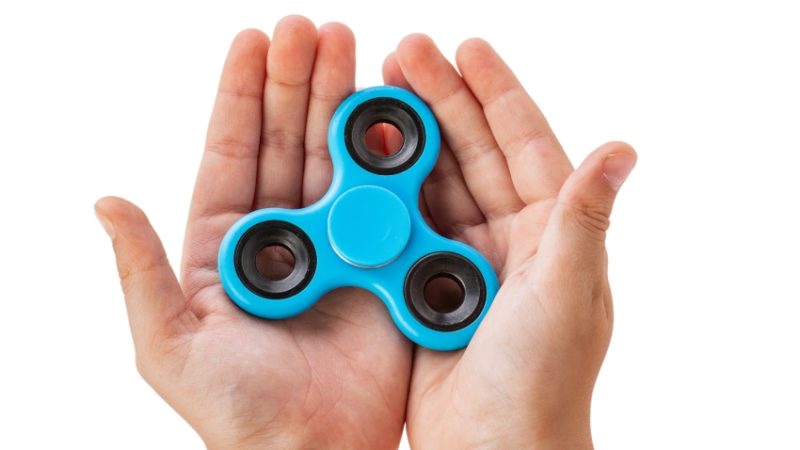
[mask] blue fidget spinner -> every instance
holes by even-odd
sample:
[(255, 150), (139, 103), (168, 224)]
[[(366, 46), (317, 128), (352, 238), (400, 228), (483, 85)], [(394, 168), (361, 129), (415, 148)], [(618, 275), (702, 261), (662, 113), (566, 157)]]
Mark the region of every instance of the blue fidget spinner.
[[(383, 86), (365, 89), (351, 95), (336, 110), (329, 127), (328, 144), (333, 167), (333, 176), (329, 190), (318, 202), (301, 209), (264, 208), (244, 216), (231, 227), (221, 243), (218, 259), (219, 274), (225, 291), (240, 308), (255, 316), (272, 319), (290, 318), (311, 307), (327, 292), (340, 287), (353, 286), (371, 291), (385, 303), (397, 327), (416, 344), (435, 350), (452, 350), (466, 346), (489, 308), (498, 289), (498, 280), (489, 262), (472, 247), (437, 234), (425, 222), (419, 210), (418, 200), (422, 182), (432, 169), (439, 154), (440, 132), (433, 114), (424, 102), (412, 93), (396, 87)], [(274, 280), (262, 274), (256, 265), (257, 253), (269, 246), (282, 246), (294, 256), (293, 270), (282, 279)], [(368, 128), (377, 123), (390, 123), (402, 133), (403, 145), (391, 156), (375, 155), (367, 146), (365, 138)], [(460, 304), (447, 310), (432, 307), (425, 299), (425, 289), (430, 280), (445, 277), (457, 282), (463, 294)]]

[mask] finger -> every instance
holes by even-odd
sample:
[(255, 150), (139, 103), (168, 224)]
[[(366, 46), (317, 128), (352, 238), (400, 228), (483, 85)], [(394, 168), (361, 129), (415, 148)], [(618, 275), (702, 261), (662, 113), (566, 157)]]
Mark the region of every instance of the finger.
[(302, 199), (305, 129), (310, 83), (317, 43), (317, 29), (309, 20), (300, 16), (290, 16), (281, 20), (276, 26), (271, 47), (267, 59), (267, 75), (265, 91), (261, 146), (259, 157), (255, 208), (274, 207), (295, 208), (299, 206)]
[[(468, 228), (486, 221), (474, 200), (465, 182), (459, 166), (452, 152), (446, 143), (442, 142), (437, 163), (423, 185), (423, 193), (430, 216), (439, 231), (452, 238), (462, 238), (463, 232)], [(385, 60), (383, 66), (383, 75), (385, 83), (408, 89), (411, 87), (402, 72), (395, 53), (391, 53)]]
[(457, 72), (438, 50), (431, 39), (423, 35), (412, 35), (402, 40), (397, 49), (397, 59), (403, 74), (413, 88), (431, 107), (439, 120), (443, 135), (458, 161), (462, 173), (471, 194), (487, 219), (499, 218), (518, 211), (524, 205), (515, 191), (506, 162), (495, 141), (479, 104)]
[(180, 286), (167, 260), (162, 244), (143, 212), (134, 205), (120, 198), (108, 197), (99, 200), (95, 206), (96, 215), (112, 240), (132, 333), (137, 352), (150, 350), (149, 346), (162, 338), (191, 330), (197, 320), (189, 310)]
[(612, 207), (618, 191), (636, 163), (636, 153), (628, 144), (613, 142), (604, 145), (592, 153), (568, 179), (558, 195), (558, 199), (544, 232), (539, 252), (537, 256), (554, 263), (556, 267), (568, 267), (577, 272), (582, 271), (582, 265), (595, 263), (591, 255), (604, 255), (604, 242)]
[(527, 93), (511, 70), (488, 43), (480, 39), (469, 39), (460, 46), (456, 54), (456, 61), (464, 80), (481, 105), (496, 140), (507, 159), (513, 183), (522, 200), (529, 203), (546, 198), (554, 198), (573, 168), (542, 113)]
[(412, 88), (408, 81), (403, 74), (397, 58), (396, 52), (391, 52), (385, 59), (382, 66), (382, 73), (385, 84), (402, 88), (408, 90), (412, 90)]
[(311, 79), (310, 96), (305, 138), (305, 166), (303, 180), (303, 205), (311, 204), (321, 198), (331, 183), (332, 167), (327, 142), (329, 123), (336, 109), (343, 100), (355, 90), (355, 39), (350, 29), (343, 24), (329, 23), (320, 27), (316, 59)]
[(186, 274), (199, 267), (216, 267), (217, 243), (235, 220), (250, 210), (254, 197), (256, 177), (256, 165), (260, 136), (262, 99), (269, 40), (265, 34), (257, 30), (247, 30), (240, 33), (233, 42), (223, 69), (215, 104), (208, 128), (206, 146), (195, 185), (187, 226), (182, 273)]

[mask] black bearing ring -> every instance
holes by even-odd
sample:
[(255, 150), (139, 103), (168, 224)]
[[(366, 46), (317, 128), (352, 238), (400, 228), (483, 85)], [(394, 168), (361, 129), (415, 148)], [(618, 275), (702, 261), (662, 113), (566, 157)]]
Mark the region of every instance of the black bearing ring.
[[(486, 299), (486, 288), (484, 279), (480, 272), (474, 264), (463, 256), (449, 252), (439, 252), (425, 255), (413, 265), (406, 276), (404, 284), (404, 291), (406, 304), (416, 319), (430, 328), (441, 331), (452, 331), (464, 328), (476, 320), (483, 309)], [(463, 301), (455, 310), (444, 313), (434, 310), (426, 301), (424, 293), (425, 285), (432, 279), (441, 276), (445, 276), (454, 280), (459, 284), (464, 293)]]
[[(273, 299), (281, 299), (289, 297), (299, 292), (307, 286), (314, 274), (316, 266), (316, 254), (313, 244), (307, 234), (293, 224), (283, 221), (272, 220), (264, 222), (254, 226), (245, 232), (238, 243), (235, 252), (235, 268), (238, 276), (245, 286), (255, 293), (263, 297)], [(266, 277), (257, 269), (257, 254), (267, 246), (283, 246), (292, 253), (295, 263), (292, 272), (282, 279), (273, 280)]]
[[(364, 102), (354, 109), (346, 122), (344, 134), (346, 147), (352, 159), (363, 168), (376, 174), (389, 175), (401, 172), (412, 166), (417, 160), (421, 154), (425, 144), (425, 132), (421, 119), (414, 109), (407, 104), (397, 99), (381, 97)], [(389, 123), (395, 126), (403, 136), (403, 145), (395, 154), (388, 156), (380, 156), (371, 152), (366, 144), (365, 137), (368, 129), (373, 125), (379, 123)]]

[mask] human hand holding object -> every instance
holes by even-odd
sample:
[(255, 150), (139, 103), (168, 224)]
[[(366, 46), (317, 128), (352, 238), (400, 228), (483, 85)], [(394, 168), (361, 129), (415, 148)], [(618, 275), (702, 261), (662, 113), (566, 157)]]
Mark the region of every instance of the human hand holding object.
[(404, 39), (384, 63), (385, 82), (412, 90), (429, 105), (439, 121), (443, 138), (440, 159), (423, 186), (423, 199), (436, 230), (444, 235), (471, 245), (489, 258), (502, 284), (491, 307), (466, 350), (444, 353), (418, 348), (415, 354), (406, 421), (410, 444), (416, 448), (591, 448), (589, 413), (594, 383), (609, 343), (613, 316), (604, 243), (613, 201), (637, 159), (632, 147), (618, 141), (605, 144), (592, 153), (574, 170), (544, 116), (506, 64), (484, 40), (470, 39), (461, 44), (456, 55), (457, 72), (426, 35), (412, 35)]
[(430, 105), (441, 125), (443, 140), (440, 159), (423, 186), (420, 207), (437, 233), (468, 244), (486, 256), (503, 285), (466, 351), (449, 352), (417, 349), (407, 407), (406, 395), (411, 369), (411, 346), (395, 328), (381, 303), (361, 289), (338, 289), (295, 318), (264, 321), (246, 315), (228, 300), (219, 279), (217, 253), (224, 233), (247, 212), (268, 207), (295, 209), (316, 203), (330, 183), (332, 168), (327, 159), (327, 127), (337, 105), (353, 91), (354, 55), (352, 34), (340, 24), (325, 25), (318, 32), (306, 19), (290, 17), (278, 24), (272, 43), (260, 32), (246, 31), (234, 42), (223, 75), (191, 208), (180, 285), (167, 262), (160, 242), (141, 211), (121, 199), (106, 198), (97, 203), (97, 214), (113, 241), (137, 354), (137, 364), (144, 378), (195, 428), (210, 448), (329, 447), (396, 447), (405, 418), (412, 446), (437, 448), (486, 446), (568, 448), (591, 447), (588, 419), (592, 388), (610, 338), (612, 313), (604, 241), (613, 199), (636, 161), (631, 147), (621, 143), (604, 144), (574, 171), (541, 114), (503, 62), (483, 41), (471, 40), (462, 45), (457, 56), (461, 74), (456, 72), (426, 37), (410, 36), (385, 62), (386, 81), (412, 90)]
[[(198, 433), (209, 448), (397, 448), (403, 428), (412, 346), (393, 325), (382, 303), (364, 290), (344, 288), (330, 293), (303, 314), (286, 320), (262, 320), (248, 315), (234, 305), (223, 290), (216, 264), (221, 240), (233, 223), (254, 209), (273, 207), (295, 209), (315, 203), (324, 193), (333, 175), (327, 148), (328, 125), (337, 106), (354, 91), (355, 55), (353, 34), (342, 24), (326, 24), (318, 29), (302, 17), (288, 17), (278, 22), (271, 41), (263, 33), (253, 30), (242, 32), (233, 42), (222, 75), (189, 214), (179, 284), (155, 232), (140, 209), (118, 198), (104, 198), (95, 205), (98, 217), (112, 238), (136, 351), (137, 366), (143, 377)], [(284, 255), (276, 253), (262, 255), (266, 266), (279, 266)]]

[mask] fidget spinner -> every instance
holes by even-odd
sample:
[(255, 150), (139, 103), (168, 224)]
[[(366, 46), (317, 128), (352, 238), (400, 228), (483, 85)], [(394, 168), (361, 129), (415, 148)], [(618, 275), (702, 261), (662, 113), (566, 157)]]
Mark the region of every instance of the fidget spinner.
[[(333, 167), (333, 176), (329, 190), (318, 202), (301, 209), (266, 208), (254, 211), (239, 220), (229, 229), (221, 244), (217, 263), (222, 285), (233, 302), (246, 312), (262, 318), (277, 319), (292, 317), (310, 308), (327, 292), (340, 287), (353, 286), (371, 291), (384, 302), (395, 324), (409, 339), (422, 346), (436, 350), (452, 350), (466, 346), (489, 308), (498, 288), (497, 278), (489, 262), (472, 247), (439, 235), (426, 224), (419, 210), (418, 203), (422, 182), (432, 169), (438, 157), (440, 142), (439, 127), (429, 107), (414, 94), (396, 87), (382, 86), (365, 89), (351, 95), (336, 110), (329, 127), (328, 144)], [(259, 270), (256, 257), (264, 248), (277, 246), (287, 249), (295, 260), (291, 273), (280, 279), (271, 279)], [(374, 154), (366, 144), (367, 129), (378, 123), (389, 123), (401, 132), (403, 142), (398, 151), (388, 156)], [(446, 278), (456, 282), (462, 294), (459, 304), (443, 309), (426, 300), (426, 285), (438, 278)]]

